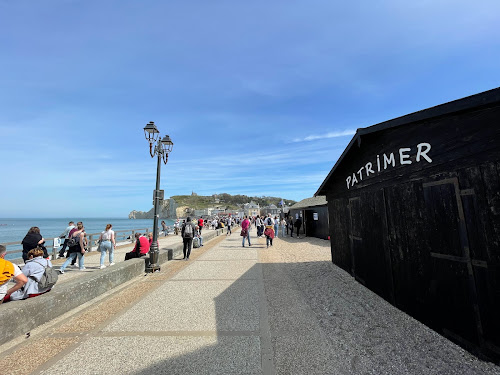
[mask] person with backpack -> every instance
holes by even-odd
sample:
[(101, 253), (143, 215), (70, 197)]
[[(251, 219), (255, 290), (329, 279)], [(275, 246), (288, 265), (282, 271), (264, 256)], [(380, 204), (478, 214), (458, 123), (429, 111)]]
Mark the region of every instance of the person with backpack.
[(264, 234), (266, 237), (266, 243), (267, 249), (269, 246), (273, 246), (273, 239), (275, 235), (274, 232), (274, 225), (275, 223), (273, 219), (269, 213), (268, 216), (264, 221), (265, 225), (265, 229)]
[(84, 266), (84, 259), (83, 257), (85, 253), (85, 240), (84, 227), (82, 222), (77, 222), (77, 228), (74, 228), (70, 233), (70, 238), (68, 242), (69, 247), (68, 252), (69, 256), (59, 270), (62, 275), (69, 263), (78, 258), (80, 272), (86, 269)]
[(28, 252), (28, 259), (21, 272), (27, 277), (27, 282), (22, 289), (17, 290), (11, 294), (9, 299), (10, 301), (21, 300), (35, 297), (50, 291), (57, 280), (57, 272), (52, 267), (51, 261), (43, 257), (43, 250), (39, 248), (35, 248)]
[(184, 257), (183, 259), (187, 261), (189, 258), (191, 252), (192, 242), (194, 237), (195, 231), (195, 227), (193, 223), (191, 222), (191, 218), (187, 217), (186, 221), (182, 226), (181, 230), (181, 234), (183, 239), (183, 251)]

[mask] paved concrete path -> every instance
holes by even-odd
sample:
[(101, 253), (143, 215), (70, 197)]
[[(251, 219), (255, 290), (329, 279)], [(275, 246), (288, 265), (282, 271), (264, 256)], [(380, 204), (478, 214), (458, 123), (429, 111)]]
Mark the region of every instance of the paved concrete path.
[(496, 374), (500, 373), (498, 366), (481, 361), (409, 317), (363, 287), (331, 263), (328, 242), (316, 239), (276, 239), (273, 247), (266, 249), (265, 240), (253, 238), (252, 247), (241, 248), (241, 237), (235, 232), (232, 236), (219, 236), (204, 247), (195, 250), (190, 261), (173, 260), (160, 272), (135, 279), (123, 286), (32, 332), (30, 338), (20, 338), (0, 348), (0, 366), (3, 374), (257, 374)]
[[(94, 250), (85, 254), (84, 259), (85, 271), (80, 271), (78, 267), (78, 260), (74, 266), (69, 265), (66, 269), (64, 275), (60, 275), (57, 283), (63, 283), (77, 278), (83, 275), (94, 272), (103, 272), (100, 268), (100, 260), (101, 252)], [(120, 242), (114, 252), (114, 262), (117, 264), (124, 262), (125, 253), (132, 251), (135, 245), (135, 242), (128, 241), (130, 242)], [(171, 234), (167, 236), (158, 236), (158, 244), (160, 249), (167, 248), (172, 245), (182, 243), (182, 239), (181, 235)], [(57, 269), (65, 262), (66, 258), (51, 261)], [(109, 266), (109, 256), (107, 252), (104, 265)], [(214, 230), (204, 229), (202, 233), (211, 232)]]

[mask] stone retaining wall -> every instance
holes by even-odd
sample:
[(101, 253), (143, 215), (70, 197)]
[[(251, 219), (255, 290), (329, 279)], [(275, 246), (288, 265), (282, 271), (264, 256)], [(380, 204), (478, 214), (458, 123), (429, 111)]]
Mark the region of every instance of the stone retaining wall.
[[(68, 282), (56, 284), (55, 288), (48, 293), (38, 297), (20, 301), (6, 303), (0, 305), (1, 323), (0, 327), (0, 342), (5, 343), (19, 336), (24, 334), (41, 325), (48, 322), (130, 280), (145, 273), (145, 262), (149, 262), (149, 258), (140, 258), (118, 263), (102, 272), (95, 272), (89, 273)], [(159, 263), (161, 265), (182, 254), (183, 244), (179, 243), (168, 248), (160, 248)], [(217, 230), (203, 232), (203, 239), (205, 243), (225, 232), (225, 228)]]

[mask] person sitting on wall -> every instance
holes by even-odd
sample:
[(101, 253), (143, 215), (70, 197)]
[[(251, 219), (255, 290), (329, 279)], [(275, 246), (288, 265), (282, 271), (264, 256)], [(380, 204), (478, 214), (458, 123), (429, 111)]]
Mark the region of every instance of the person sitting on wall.
[(201, 235), (201, 230), (199, 226), (196, 226), (195, 233), (195, 238), (198, 238), (199, 244), (200, 247), (204, 246), (203, 243), (203, 237)]
[[(0, 244), (0, 305), (3, 301), (5, 296), (9, 295), (22, 288), (28, 281), (27, 277), (25, 276), (17, 265), (11, 262), (4, 259), (7, 252), (6, 246)], [(9, 288), (9, 282), (13, 277), (15, 285)]]
[[(23, 274), (27, 277), (27, 282), (24, 287), (12, 293), (10, 296), (10, 301), (21, 300), (38, 296), (45, 293), (49, 292), (52, 288), (39, 288), (39, 282), (45, 271), (45, 267), (52, 267), (51, 261), (43, 258), (44, 254), (43, 250), (39, 248), (35, 248), (28, 252), (28, 260), (22, 270)], [(7, 302), (7, 295), (3, 301)]]
[(132, 251), (125, 254), (125, 261), (130, 259), (137, 258), (144, 256), (149, 252), (149, 246), (150, 248), (149, 240), (144, 236), (140, 233), (136, 233), (135, 236), (136, 240), (136, 244), (133, 250)]

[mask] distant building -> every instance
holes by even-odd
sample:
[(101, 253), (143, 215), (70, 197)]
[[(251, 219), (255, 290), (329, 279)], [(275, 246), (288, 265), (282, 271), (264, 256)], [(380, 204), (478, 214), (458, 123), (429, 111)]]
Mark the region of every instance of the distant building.
[(251, 202), (244, 205), (243, 208), (244, 214), (249, 216), (250, 217), (257, 216), (261, 214), (260, 212), (260, 208), (259, 204), (254, 203), (256, 202), (251, 201)]
[(309, 237), (315, 237), (323, 239), (328, 239), (329, 233), (329, 221), (327, 203), (325, 196), (318, 196), (316, 197), (308, 198), (300, 201), (289, 208), (289, 215), (295, 220), (300, 217), (302, 221), (302, 226), (299, 232)]
[(261, 210), (261, 215), (266, 215), (271, 214), (272, 216), (281, 215), (281, 209), (276, 206), (277, 205), (272, 204), (271, 205), (264, 207)]

